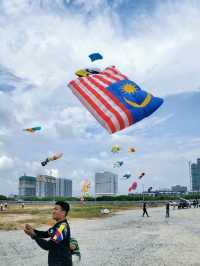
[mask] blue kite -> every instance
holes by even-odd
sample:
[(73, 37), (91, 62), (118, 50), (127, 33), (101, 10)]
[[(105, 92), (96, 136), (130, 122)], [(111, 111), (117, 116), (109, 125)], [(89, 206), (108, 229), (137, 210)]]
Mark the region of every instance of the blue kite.
[(118, 168), (122, 166), (124, 162), (122, 161), (119, 161), (115, 162), (113, 166), (114, 168)]
[(92, 62), (94, 61), (103, 59), (103, 56), (99, 53), (93, 53), (89, 55), (89, 59), (90, 58)]
[(124, 173), (123, 178), (128, 179), (131, 177), (131, 174), (129, 173), (126, 174), (125, 175)]

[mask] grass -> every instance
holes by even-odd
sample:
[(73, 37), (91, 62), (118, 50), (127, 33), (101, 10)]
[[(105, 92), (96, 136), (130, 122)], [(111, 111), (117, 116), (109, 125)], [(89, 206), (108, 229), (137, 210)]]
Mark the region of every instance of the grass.
[[(0, 212), (0, 230), (12, 230), (23, 229), (25, 224), (28, 223), (34, 226), (39, 226), (46, 225), (51, 226), (54, 222), (51, 217), (51, 213), (54, 205), (25, 205), (25, 208), (23, 209), (18, 205), (10, 205), (7, 210)], [(131, 203), (129, 204), (123, 205), (101, 204), (100, 203), (96, 205), (89, 205), (85, 204), (81, 205), (81, 204), (72, 206), (68, 217), (70, 220), (79, 218), (80, 219), (90, 219), (95, 218), (106, 217), (112, 215), (117, 211), (131, 209), (135, 209)], [(110, 215), (102, 215), (100, 211), (105, 208), (110, 209)]]

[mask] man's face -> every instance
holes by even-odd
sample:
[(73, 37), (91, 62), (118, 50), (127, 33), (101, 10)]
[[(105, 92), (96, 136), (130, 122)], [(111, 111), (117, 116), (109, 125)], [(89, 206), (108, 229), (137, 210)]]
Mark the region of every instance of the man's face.
[(60, 205), (55, 205), (54, 209), (53, 207), (52, 215), (53, 219), (57, 221), (65, 219), (65, 211), (63, 211)]

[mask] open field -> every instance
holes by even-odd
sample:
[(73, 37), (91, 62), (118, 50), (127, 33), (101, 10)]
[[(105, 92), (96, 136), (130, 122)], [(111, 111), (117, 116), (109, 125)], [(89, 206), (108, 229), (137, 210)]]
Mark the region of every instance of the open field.
[[(87, 220), (81, 219), (72, 219), (70, 223), (73, 236), (78, 239), (80, 245), (82, 256), (81, 266), (154, 266), (200, 266), (200, 209), (183, 209), (170, 211), (170, 218), (165, 218), (165, 207), (148, 209), (150, 217), (141, 218), (141, 210), (129, 210), (117, 212), (113, 215), (103, 219), (96, 218)], [(0, 231), (0, 266), (47, 266), (47, 252), (40, 249), (35, 242), (25, 235), (23, 231), (20, 230), (16, 231)]]
[[(12, 230), (23, 229), (25, 224), (28, 223), (32, 224), (33, 226), (50, 225), (54, 223), (51, 217), (51, 212), (54, 205), (25, 205), (24, 209), (21, 208), (21, 205), (17, 204), (9, 205), (8, 209), (7, 209), (0, 213), (0, 230)], [(69, 214), (69, 220), (77, 218), (86, 218), (88, 219), (98, 217), (102, 217), (100, 210), (104, 208), (107, 208), (112, 212), (108, 215), (111, 215), (117, 211), (131, 209), (135, 209), (132, 203), (128, 203), (130, 204), (120, 205), (103, 204), (91, 205), (73, 205)]]

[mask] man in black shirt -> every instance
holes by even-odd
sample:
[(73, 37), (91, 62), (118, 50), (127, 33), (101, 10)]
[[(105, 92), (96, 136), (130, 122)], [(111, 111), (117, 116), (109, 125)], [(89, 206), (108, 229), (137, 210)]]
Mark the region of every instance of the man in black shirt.
[[(30, 225), (26, 225), (24, 230), (27, 235), (31, 236), (42, 249), (49, 251), (48, 258), (48, 266), (72, 266), (72, 258), (70, 248), (70, 228), (68, 223), (66, 217), (70, 208), (68, 203), (60, 201), (56, 203), (52, 214), (54, 221), (55, 219), (57, 223), (47, 231), (40, 231), (33, 229)], [(49, 238), (49, 240), (45, 240), (44, 238)]]

